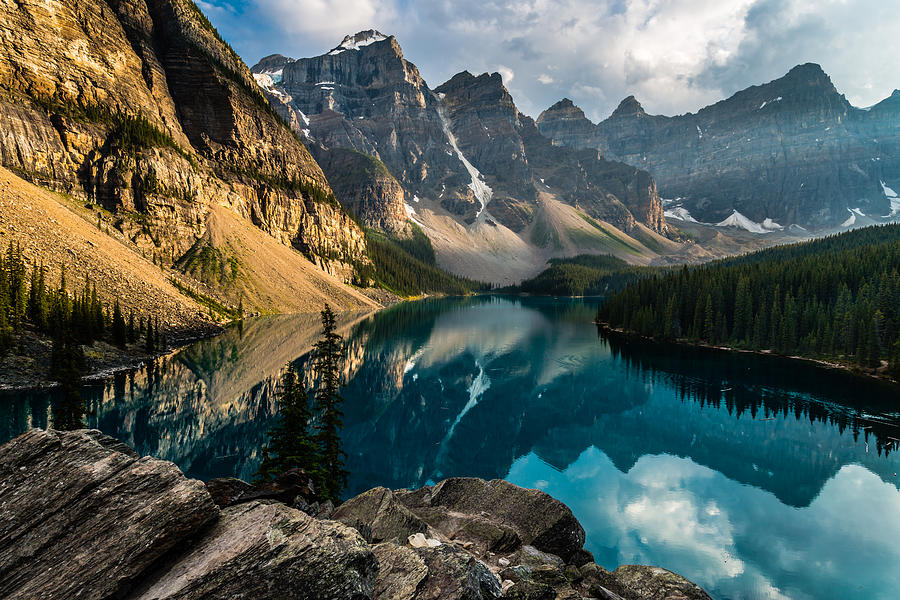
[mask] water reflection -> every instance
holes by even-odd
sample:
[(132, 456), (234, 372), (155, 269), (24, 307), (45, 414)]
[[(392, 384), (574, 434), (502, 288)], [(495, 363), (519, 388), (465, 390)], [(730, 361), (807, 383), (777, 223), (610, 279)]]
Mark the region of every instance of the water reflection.
[[(426, 301), (402, 305), (372, 316), (347, 316), (341, 328), (348, 341), (345, 443), (351, 475), (349, 495), (376, 485), (411, 488), (452, 475), (507, 478), (530, 487), (542, 487), (571, 506), (588, 531), (588, 546), (607, 567), (626, 562), (650, 562), (681, 572), (725, 598), (893, 597), (900, 544), (898, 454), (892, 450), (900, 431), (896, 388), (788, 361), (598, 338), (590, 323), (596, 307), (577, 300), (471, 298)], [(312, 384), (308, 352), (319, 331), (318, 316), (259, 319), (216, 339), (201, 342), (170, 359), (88, 390), (88, 423), (122, 439), (142, 452), (172, 460), (193, 477), (252, 476), (274, 413), (274, 389), (282, 365), (293, 360)], [(51, 403), (46, 393), (14, 394), (1, 403), (0, 436), (7, 438), (29, 426), (46, 426)]]

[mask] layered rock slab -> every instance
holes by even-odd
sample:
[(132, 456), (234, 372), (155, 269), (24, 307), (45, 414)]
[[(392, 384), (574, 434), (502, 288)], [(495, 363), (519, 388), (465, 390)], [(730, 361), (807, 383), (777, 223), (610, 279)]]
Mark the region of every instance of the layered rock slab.
[(177, 599), (250, 597), (254, 598), (349, 599), (371, 598), (378, 565), (373, 551), (356, 531), (337, 522), (318, 520), (276, 501), (256, 500), (219, 511), (202, 482), (185, 478), (173, 463), (140, 456), (119, 442), (96, 431), (66, 432), (31, 430), (0, 448), (0, 597), (15, 599), (56, 598), (104, 598)]
[(29, 599), (45, 597), (99, 599), (122, 594), (137, 577), (177, 544), (193, 536), (218, 517), (218, 511), (201, 482), (186, 479), (174, 464), (151, 458), (139, 458), (133, 451), (121, 452), (117, 442), (96, 432), (63, 432), (31, 430), (0, 448), (0, 598)]

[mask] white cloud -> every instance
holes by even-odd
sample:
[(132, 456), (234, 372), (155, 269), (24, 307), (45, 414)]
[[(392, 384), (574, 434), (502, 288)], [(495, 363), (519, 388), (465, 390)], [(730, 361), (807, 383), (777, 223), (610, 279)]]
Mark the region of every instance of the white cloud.
[(655, 564), (673, 570), (702, 585), (715, 596), (805, 600), (828, 597), (848, 597), (858, 594), (879, 597), (900, 585), (900, 573), (895, 568), (900, 562), (900, 489), (859, 465), (844, 465), (824, 486), (809, 506), (798, 508), (784, 504), (768, 491), (734, 481), (689, 459), (666, 455), (644, 455), (624, 474), (597, 448), (591, 447), (562, 472), (531, 453), (514, 462), (506, 479), (525, 487), (537, 486), (568, 505), (588, 532), (588, 547), (596, 552), (597, 560), (609, 569), (621, 564)]
[(503, 65), (498, 65), (495, 70), (501, 75), (503, 83), (507, 86), (511, 83), (515, 76), (514, 71), (510, 68)]
[(361, 30), (373, 28), (379, 29), (394, 22), (395, 14), (394, 3), (388, 0), (252, 0), (253, 4), (263, 17), (269, 19), (273, 27), (289, 35), (303, 35), (325, 43), (328, 47), (321, 50), (326, 50), (340, 42), (344, 35), (355, 33)]
[[(223, 33), (252, 64), (260, 56), (275, 52), (306, 57), (329, 50), (347, 34), (373, 27), (397, 37), (407, 58), (417, 65), (428, 83), (434, 88), (465, 68), (474, 73), (500, 71), (521, 110), (533, 116), (565, 95), (572, 98), (594, 121), (607, 117), (621, 99), (633, 93), (650, 113), (675, 114), (695, 110), (746, 87), (778, 78), (798, 63), (817, 62), (831, 75), (838, 89), (857, 105), (871, 105), (900, 87), (900, 3), (872, 0), (435, 0), (426, 3), (403, 0), (250, 0), (237, 17), (215, 10), (210, 16)], [(243, 5), (237, 0), (201, 0), (218, 5)]]

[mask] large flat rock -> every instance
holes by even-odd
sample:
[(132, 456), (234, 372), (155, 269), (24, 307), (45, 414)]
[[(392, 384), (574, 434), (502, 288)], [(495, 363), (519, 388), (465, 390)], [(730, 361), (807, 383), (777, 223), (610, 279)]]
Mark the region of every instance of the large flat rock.
[(130, 597), (136, 600), (181, 600), (205, 598), (290, 598), (298, 600), (361, 600), (370, 598), (378, 569), (378, 563), (372, 550), (354, 529), (332, 521), (320, 521), (278, 502), (262, 500), (225, 508), (218, 522), (204, 537), (157, 576), (149, 578), (150, 582)]
[(202, 482), (187, 479), (173, 463), (146, 457), (142, 458), (112, 439), (94, 431), (60, 432), (30, 430), (0, 448), (0, 597), (11, 599), (59, 598), (100, 599), (122, 595), (135, 579), (178, 543), (197, 534), (219, 514)]

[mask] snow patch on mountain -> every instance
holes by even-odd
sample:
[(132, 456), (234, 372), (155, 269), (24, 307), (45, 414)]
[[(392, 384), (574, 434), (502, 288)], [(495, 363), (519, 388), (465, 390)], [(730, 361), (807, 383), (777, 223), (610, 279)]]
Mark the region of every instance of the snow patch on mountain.
[(665, 210), (663, 215), (667, 218), (671, 218), (687, 222), (699, 223), (695, 218), (693, 218), (687, 209), (683, 207), (676, 207), (674, 208)]
[(763, 234), (770, 233), (771, 230), (767, 229), (761, 224), (753, 221), (740, 213), (734, 209), (732, 215), (720, 222), (715, 224), (716, 226), (723, 227), (733, 227), (746, 230), (753, 233)]
[(885, 196), (889, 199), (891, 207), (891, 212), (883, 217), (881, 218), (889, 218), (900, 215), (900, 196), (891, 188), (886, 185), (884, 181), (880, 181)]
[(335, 48), (328, 53), (330, 55), (336, 55), (349, 50), (356, 50), (374, 43), (388, 39), (385, 35), (375, 30), (366, 30), (358, 33), (352, 36), (350, 35), (345, 36), (344, 40)]
[(785, 227), (779, 224), (772, 219), (767, 217), (762, 223), (762, 227), (768, 230), (772, 231), (779, 230), (783, 230)]
[(854, 211), (848, 208), (847, 210), (851, 213), (849, 218), (842, 223), (840, 227), (849, 227), (855, 224), (857, 215), (854, 212)]
[(492, 198), (493, 191), (485, 182), (481, 173), (464, 155), (458, 146), (457, 140), (452, 132), (450, 120), (447, 116), (445, 107), (441, 96), (433, 95), (437, 99), (436, 110), (444, 131), (453, 149), (471, 177), (471, 181), (468, 186), (474, 193), (480, 204), (480, 208), (476, 215), (476, 218), (481, 215)]

